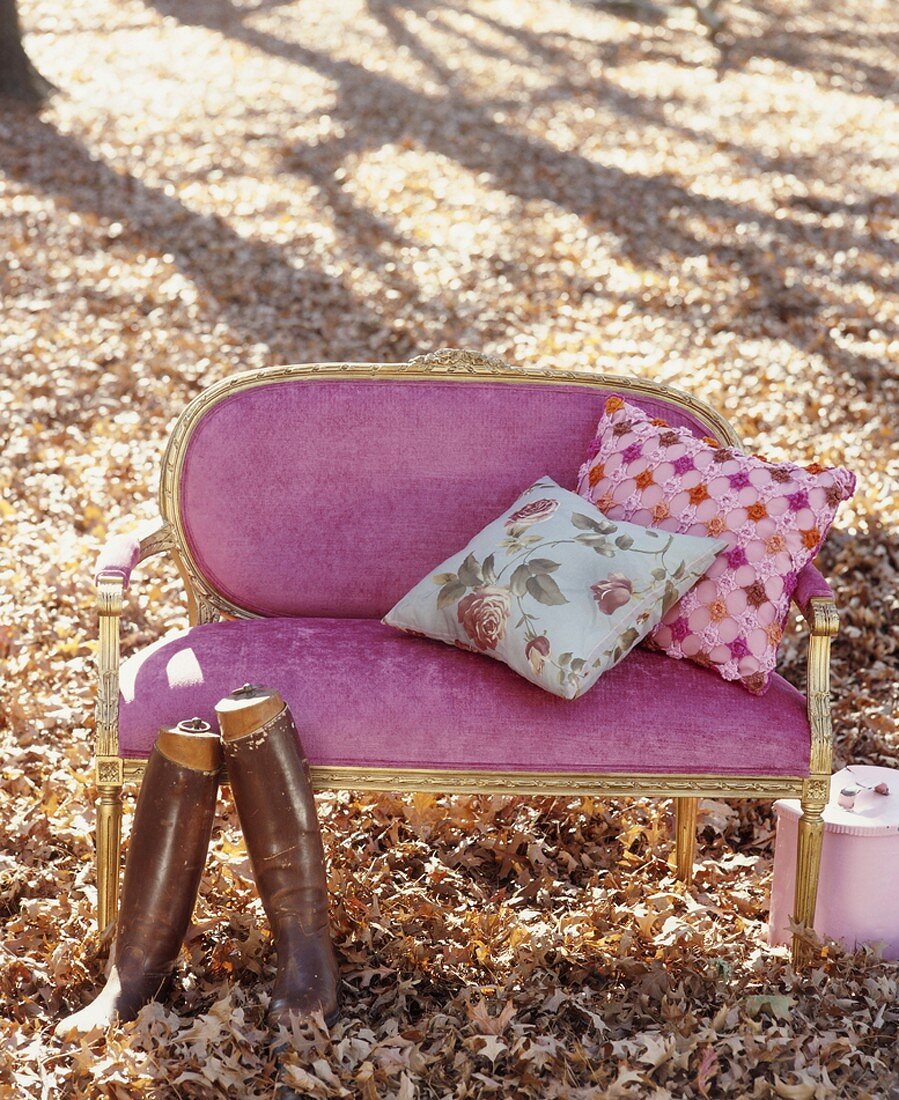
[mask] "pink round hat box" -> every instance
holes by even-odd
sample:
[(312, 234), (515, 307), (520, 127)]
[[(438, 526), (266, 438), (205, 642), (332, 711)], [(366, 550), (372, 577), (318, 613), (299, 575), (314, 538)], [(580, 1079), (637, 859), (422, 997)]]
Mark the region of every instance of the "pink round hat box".
[[(899, 770), (867, 765), (855, 765), (832, 775), (829, 801), (823, 812), (824, 834), (816, 912), (815, 929), (820, 936), (842, 942), (850, 951), (862, 944), (882, 944), (884, 959), (899, 959)], [(768, 943), (778, 945), (790, 943), (789, 919), (793, 912), (798, 824), (801, 813), (799, 800), (776, 801), (777, 827)], [(869, 789), (859, 789), (851, 811), (837, 804), (842, 789), (857, 786), (871, 788), (885, 782), (891, 792), (886, 796)]]

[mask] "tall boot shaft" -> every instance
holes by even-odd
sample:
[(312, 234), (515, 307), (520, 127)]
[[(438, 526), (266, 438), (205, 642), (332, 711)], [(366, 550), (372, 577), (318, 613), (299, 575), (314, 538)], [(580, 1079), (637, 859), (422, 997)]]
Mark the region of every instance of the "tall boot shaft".
[(325, 856), (307, 759), (301, 745), (290, 711), (277, 696), (260, 713), (275, 712), (242, 736), (228, 739), (229, 718), (220, 712), (224, 754), (237, 810), (263, 906), (275, 931), (279, 913), (290, 914), (300, 920), (305, 931), (318, 931), (326, 925), (328, 912)]
[(116, 939), (116, 965), (120, 973), (131, 967), (154, 973), (166, 972), (176, 960), (193, 911), (205, 862), (214, 818), (221, 757), (220, 742), (204, 722), (195, 731), (188, 722), (174, 729), (161, 731), (147, 764), (135, 812), (130, 848), (126, 864)]
[(260, 897), (273, 931), (278, 967), (269, 1014), (273, 1022), (287, 1022), (289, 1012), (306, 1014), (318, 1004), (330, 1024), (337, 1016), (339, 971), (330, 938), (325, 857), (308, 764), (290, 712), (277, 692), (246, 687), (217, 704), (229, 779)]
[(101, 993), (81, 1011), (63, 1020), (55, 1029), (58, 1035), (107, 1027), (117, 1018), (124, 1022), (134, 1018), (142, 1006), (158, 994), (170, 976), (190, 922), (204, 865), (214, 816), (221, 756), (220, 741), (206, 723), (195, 720), (161, 731), (149, 758), (138, 797), (127, 860), (110, 974)]

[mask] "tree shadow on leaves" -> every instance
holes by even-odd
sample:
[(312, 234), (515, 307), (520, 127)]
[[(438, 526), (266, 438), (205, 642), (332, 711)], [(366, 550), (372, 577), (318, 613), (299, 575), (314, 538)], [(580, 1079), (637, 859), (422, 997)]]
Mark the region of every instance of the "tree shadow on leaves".
[(239, 233), (222, 215), (191, 209), (168, 188), (154, 186), (109, 165), (72, 134), (61, 133), (54, 125), (24, 111), (0, 121), (4, 147), (2, 168), (10, 178), (53, 197), (64, 208), (121, 224), (115, 246), (171, 258), (176, 266), (209, 300), (207, 304), (243, 342), (268, 344), (274, 361), (309, 360), (311, 347), (328, 346), (334, 358), (357, 359), (367, 351), (404, 356), (410, 349), (406, 339), (392, 331), (381, 315), (363, 302), (344, 281), (308, 263), (306, 249), (301, 261), (293, 261), (287, 248)]

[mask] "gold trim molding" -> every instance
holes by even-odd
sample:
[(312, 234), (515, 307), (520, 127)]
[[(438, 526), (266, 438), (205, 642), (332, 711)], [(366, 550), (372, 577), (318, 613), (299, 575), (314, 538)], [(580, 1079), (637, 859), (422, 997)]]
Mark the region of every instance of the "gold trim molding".
[[(486, 793), (516, 795), (555, 796), (685, 797), (769, 799), (800, 796), (809, 778), (798, 776), (739, 776), (497, 771), (479, 771), (444, 769), (417, 769), (311, 765), (310, 770), (313, 787), (318, 791), (334, 789), (461, 794)], [(146, 766), (146, 760), (127, 759), (123, 762), (126, 781), (140, 779)]]

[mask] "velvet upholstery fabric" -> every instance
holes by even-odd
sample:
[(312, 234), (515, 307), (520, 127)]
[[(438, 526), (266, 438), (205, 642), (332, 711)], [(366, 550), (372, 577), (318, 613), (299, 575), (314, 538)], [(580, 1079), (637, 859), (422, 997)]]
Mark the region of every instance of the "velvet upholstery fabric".
[(121, 668), (120, 751), (124, 757), (146, 757), (159, 728), (196, 715), (215, 725), (214, 703), (245, 681), (277, 687), (292, 710), (304, 748), (312, 764), (544, 771), (808, 775), (810, 736), (803, 695), (777, 675), (765, 697), (751, 696), (737, 684), (724, 682), (716, 672), (640, 649), (603, 676), (591, 691), (573, 701), (552, 696), (497, 662), (432, 641), (401, 634), (372, 619), (274, 618), (206, 624), (166, 637), (126, 660)]
[[(265, 616), (381, 617), (406, 591), (411, 583), (455, 551), (543, 474), (570, 490), (606, 399), (603, 391), (582, 386), (463, 380), (379, 379), (289, 380), (240, 391), (217, 404), (200, 419), (188, 443), (180, 485), (180, 509), (188, 546), (200, 570), (219, 592), (241, 607)], [(682, 410), (663, 401), (635, 399), (640, 407), (702, 437), (708, 430)]]
[(814, 564), (810, 562), (798, 574), (796, 586), (793, 593), (793, 599), (804, 615), (808, 613), (811, 598), (821, 597), (833, 599), (834, 595), (829, 584)]
[(131, 574), (138, 561), (140, 554), (140, 540), (136, 535), (126, 534), (111, 537), (107, 542), (99, 554), (94, 573), (94, 580), (96, 584), (102, 575), (112, 575), (122, 577), (125, 589), (129, 586)]

